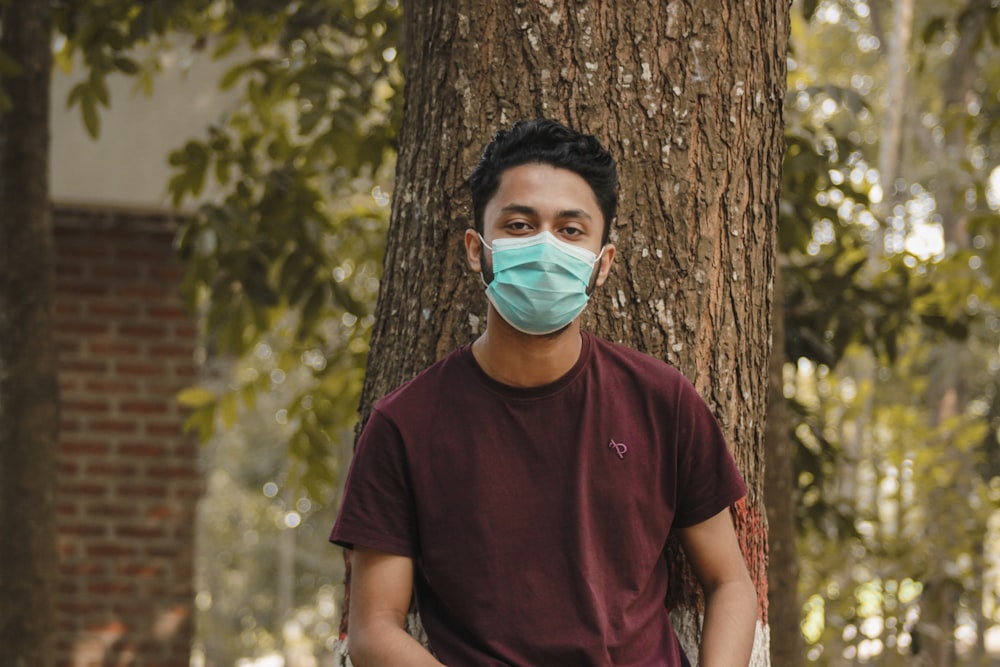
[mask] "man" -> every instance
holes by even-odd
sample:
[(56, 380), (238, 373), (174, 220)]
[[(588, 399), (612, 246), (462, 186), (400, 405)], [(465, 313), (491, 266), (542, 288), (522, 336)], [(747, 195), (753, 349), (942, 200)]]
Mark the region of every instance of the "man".
[[(660, 361), (581, 331), (579, 316), (591, 292), (606, 281), (616, 252), (608, 237), (616, 209), (617, 179), (614, 161), (596, 139), (547, 120), (518, 123), (495, 136), (470, 178), (476, 229), (466, 232), (465, 246), (471, 268), (482, 275), (489, 303), (486, 330), (476, 341), (450, 354), (377, 403), (360, 439), (331, 541), (353, 549), (348, 649), (355, 667), (445, 665), (452, 667), (648, 666), (687, 666), (664, 605), (669, 580), (663, 545), (671, 531), (679, 537), (707, 597), (700, 660), (702, 667), (742, 666), (749, 662), (757, 611), (755, 592), (740, 551), (728, 508), (746, 492), (716, 421), (690, 384), (675, 370)], [(414, 593), (430, 644), (430, 653), (403, 630)]]

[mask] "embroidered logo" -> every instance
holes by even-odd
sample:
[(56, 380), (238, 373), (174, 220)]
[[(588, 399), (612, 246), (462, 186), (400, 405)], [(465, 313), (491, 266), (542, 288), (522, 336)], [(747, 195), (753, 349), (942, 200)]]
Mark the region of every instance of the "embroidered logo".
[(609, 448), (614, 450), (619, 459), (624, 459), (626, 452), (627, 454), (628, 448), (626, 444), (617, 442), (611, 439), (608, 446)]

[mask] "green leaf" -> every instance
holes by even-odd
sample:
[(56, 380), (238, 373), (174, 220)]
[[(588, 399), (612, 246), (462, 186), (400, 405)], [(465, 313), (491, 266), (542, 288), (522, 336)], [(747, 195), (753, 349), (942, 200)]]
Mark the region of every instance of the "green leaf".
[(215, 393), (205, 388), (196, 386), (182, 389), (176, 396), (177, 401), (182, 405), (191, 408), (201, 408), (215, 403), (217, 398)]
[(91, 138), (97, 139), (100, 131), (100, 120), (95, 99), (89, 86), (80, 99), (82, 117), (85, 128)]
[(222, 423), (227, 429), (231, 429), (237, 422), (239, 412), (237, 398), (237, 394), (233, 392), (228, 392), (223, 395), (219, 404), (219, 415)]
[(200, 442), (205, 443), (211, 438), (214, 432), (215, 420), (215, 404), (199, 408), (192, 412), (185, 421), (184, 428), (185, 433), (196, 431)]
[(123, 56), (119, 56), (114, 59), (115, 67), (124, 74), (131, 75), (135, 75), (140, 71), (140, 67), (133, 59)]

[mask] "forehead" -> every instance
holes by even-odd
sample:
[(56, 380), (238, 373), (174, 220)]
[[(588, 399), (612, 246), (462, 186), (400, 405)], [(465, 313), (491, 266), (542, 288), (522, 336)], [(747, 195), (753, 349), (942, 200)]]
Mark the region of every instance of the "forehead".
[(573, 171), (545, 164), (524, 164), (505, 170), (501, 175), (499, 185), (496, 192), (486, 204), (486, 217), (496, 213), (509, 206), (528, 206), (542, 213), (576, 209), (585, 211), (596, 221), (603, 221), (599, 204), (593, 191), (585, 179)]

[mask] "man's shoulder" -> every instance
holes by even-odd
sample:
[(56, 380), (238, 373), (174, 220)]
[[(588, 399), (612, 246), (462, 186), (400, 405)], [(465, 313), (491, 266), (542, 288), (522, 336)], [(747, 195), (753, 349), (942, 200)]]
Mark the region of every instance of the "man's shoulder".
[(632, 374), (654, 379), (658, 382), (686, 382), (686, 378), (678, 369), (667, 362), (651, 355), (621, 343), (613, 342), (591, 334), (593, 345), (595, 363), (605, 366), (615, 367)]
[(418, 408), (430, 401), (438, 400), (443, 390), (458, 380), (456, 376), (468, 372), (468, 364), (464, 357), (466, 348), (462, 347), (454, 350), (421, 371), (412, 378), (403, 382), (376, 402), (375, 409), (387, 414), (395, 411), (412, 409), (413, 405)]

